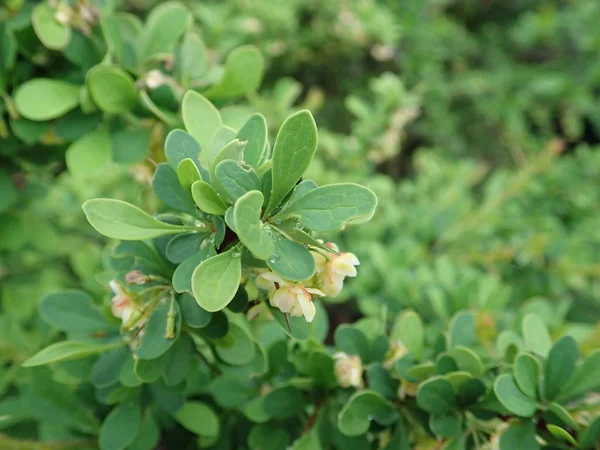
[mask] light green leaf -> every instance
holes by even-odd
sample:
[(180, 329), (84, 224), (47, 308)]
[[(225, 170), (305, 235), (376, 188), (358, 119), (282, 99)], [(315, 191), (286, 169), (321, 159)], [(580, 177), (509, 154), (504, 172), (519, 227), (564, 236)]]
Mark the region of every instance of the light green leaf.
[(207, 259), (202, 262), (195, 270), (192, 275), (192, 289), (194, 297), (200, 306), (210, 312), (218, 311), (226, 307), (236, 294), (241, 278), (241, 255), (238, 249), (233, 248), (228, 251)]
[(472, 313), (468, 311), (460, 311), (454, 315), (449, 326), (449, 347), (450, 349), (459, 345), (466, 347), (470, 347), (475, 340), (475, 320)]
[(236, 138), (242, 141), (247, 141), (246, 147), (244, 153), (244, 162), (254, 168), (257, 169), (266, 149), (268, 136), (268, 130), (266, 120), (261, 114), (255, 113), (250, 117), (237, 133)]
[(156, 7), (152, 9), (148, 17), (144, 28), (142, 49), (142, 58), (147, 59), (157, 54), (164, 53), (171, 53), (171, 48), (184, 33), (192, 19), (190, 11), (181, 3), (173, 1), (159, 3)]
[(199, 436), (212, 437), (218, 436), (220, 427), (219, 420), (215, 412), (206, 404), (196, 401), (188, 401), (174, 414), (174, 418), (186, 429)]
[(201, 180), (201, 176), (199, 171), (194, 161), (190, 158), (186, 158), (180, 162), (177, 168), (177, 176), (179, 180), (180, 185), (187, 191), (191, 191), (191, 187), (194, 182)]
[[(191, 91), (187, 91), (183, 98), (181, 108), (184, 124), (187, 130), (196, 141), (200, 143), (200, 147), (206, 152), (210, 150), (213, 139), (219, 129), (223, 124), (219, 111), (207, 99), (197, 92)], [(203, 158), (207, 158), (206, 154)]]
[(157, 196), (168, 206), (176, 210), (188, 213), (194, 216), (196, 209), (191, 194), (187, 190), (183, 188), (176, 173), (168, 163), (159, 163), (153, 178), (152, 185)]
[(574, 374), (563, 389), (562, 389), (557, 401), (563, 402), (563, 401), (573, 397), (578, 396), (588, 391), (600, 388), (600, 350), (597, 350), (589, 355), (577, 368)]
[(171, 167), (176, 170), (183, 159), (191, 159), (196, 163), (198, 163), (201, 150), (200, 145), (194, 137), (185, 131), (177, 129), (170, 131), (165, 140), (165, 148), (164, 150), (166, 158)]
[(261, 186), (257, 173), (250, 167), (244, 168), (237, 162), (229, 159), (220, 162), (215, 169), (215, 176), (214, 183), (218, 183), (219, 189), (233, 202), (245, 194), (251, 191), (260, 191)]
[(190, 231), (194, 228), (189, 227), (174, 225), (161, 222), (149, 215), (139, 208), (128, 203), (119, 200), (98, 198), (86, 201), (83, 205), (83, 210), (90, 224), (101, 234), (110, 238), (126, 240), (145, 240), (165, 235), (174, 234), (186, 231)]
[(132, 109), (138, 103), (138, 96), (133, 79), (128, 73), (118, 66), (97, 65), (88, 72), (86, 79), (86, 83), (91, 97), (93, 101), (101, 110), (110, 114), (122, 114)]
[(317, 127), (311, 114), (307, 109), (296, 113), (287, 118), (282, 125), (277, 135), (273, 152), (272, 194), (267, 209), (267, 215), (275, 208), (295, 186), (310, 164), (317, 148)]
[(547, 357), (552, 344), (551, 338), (547, 326), (539, 316), (534, 313), (530, 313), (525, 316), (522, 322), (522, 332), (525, 342), (526, 350), (536, 353), (544, 357)]
[(366, 336), (358, 329), (350, 325), (341, 325), (335, 330), (334, 337), (334, 341), (336, 348), (345, 353), (359, 356), (363, 363), (367, 363), (369, 358), (370, 345)]
[(214, 85), (206, 91), (206, 97), (213, 99), (227, 99), (256, 91), (260, 85), (264, 69), (264, 60), (261, 53), (253, 46), (248, 45), (239, 47), (232, 51), (226, 59), (222, 78)]
[(114, 328), (105, 318), (101, 311), (95, 308), (91, 298), (83, 292), (75, 290), (68, 290), (64, 291), (60, 291), (49, 294), (42, 298), (39, 308), (40, 317), (51, 326), (60, 330), (77, 331), (92, 333), (110, 330)]
[(552, 424), (546, 424), (547, 428), (550, 433), (555, 437), (561, 440), (569, 443), (572, 445), (577, 446), (577, 441), (567, 431), (560, 427)]
[(406, 348), (414, 355), (416, 359), (420, 360), (423, 356), (424, 338), (424, 329), (422, 321), (419, 315), (413, 311), (407, 311), (396, 317), (391, 334), (392, 339), (401, 341)]
[(216, 255), (215, 250), (213, 245), (208, 245), (201, 250), (181, 263), (174, 272), (172, 280), (175, 291), (180, 293), (183, 292), (187, 292), (192, 293), (191, 281), (193, 272), (200, 263), (206, 259), (215, 255)]
[(578, 355), (578, 347), (576, 341), (570, 336), (564, 336), (556, 342), (549, 352), (545, 367), (545, 378), (544, 391), (546, 400), (552, 400), (558, 396), (562, 389), (569, 381), (575, 372)]
[(204, 212), (209, 214), (224, 215), (227, 209), (227, 205), (222, 200), (212, 186), (203, 181), (197, 181), (191, 186), (191, 191), (193, 199), (197, 206)]
[(496, 380), (494, 386), (494, 392), (500, 403), (511, 412), (522, 417), (531, 417), (536, 412), (537, 408), (536, 401), (532, 398), (527, 396), (519, 390), (512, 376), (507, 374), (502, 374)]
[(47, 2), (41, 2), (33, 11), (31, 15), (31, 21), (35, 33), (44, 46), (52, 50), (62, 50), (66, 48), (71, 39), (71, 30), (68, 26), (64, 25), (57, 21), (55, 17), (56, 11), (49, 6)]
[(371, 390), (363, 390), (352, 395), (340, 411), (337, 418), (337, 426), (342, 433), (347, 436), (358, 436), (365, 433), (369, 429), (372, 420), (384, 426), (388, 426), (395, 422), (398, 416), (393, 407), (383, 396)]
[(424, 410), (430, 413), (439, 414), (449, 414), (457, 407), (456, 396), (452, 383), (444, 377), (434, 377), (420, 384), (417, 393), (417, 405)]
[[(242, 142), (237, 139), (231, 141), (219, 150), (216, 154), (212, 161), (210, 168), (210, 177), (211, 181), (216, 180), (216, 168), (219, 163), (226, 160), (240, 161), (243, 151), (245, 147), (245, 143)], [(219, 184), (215, 182), (215, 189), (221, 191)], [(225, 196), (225, 192), (218, 192), (221, 194)]]
[[(239, 198), (234, 205), (233, 216), (237, 234), (241, 242), (245, 245), (255, 258), (262, 260), (269, 258), (274, 253), (275, 247), (272, 236), (267, 231), (260, 218), (263, 201), (263, 197), (260, 191), (254, 190), (247, 193)], [(222, 164), (228, 161), (224, 161)]]
[(44, 78), (38, 78), (26, 82), (20, 85), (15, 95), (14, 100), (17, 111), (25, 118), (36, 121), (44, 121), (53, 119), (61, 116), (76, 107), (79, 103), (79, 95), (80, 87), (70, 83), (63, 81)]
[(462, 370), (471, 373), (473, 376), (478, 377), (482, 375), (484, 370), (483, 364), (479, 356), (471, 349), (463, 346), (457, 346), (449, 352), (450, 356), (455, 360), (460, 370)]
[(523, 353), (516, 358), (514, 368), (514, 375), (516, 383), (522, 392), (529, 397), (534, 399), (538, 396), (537, 392), (540, 374), (540, 366), (537, 360), (529, 354)]
[(285, 205), (281, 212), (274, 217), (280, 220), (291, 218), (296, 218), (300, 224), (314, 231), (329, 232), (340, 231), (349, 223), (363, 223), (371, 219), (374, 214), (377, 203), (377, 198), (373, 192), (367, 188), (356, 184), (344, 183), (318, 187), (309, 191), (298, 199)]
[(77, 359), (107, 351), (124, 344), (120, 342), (116, 344), (96, 344), (88, 342), (68, 341), (61, 341), (45, 348), (24, 362), (22, 367), (31, 367), (38, 366), (61, 361), (65, 361)]
[(123, 450), (135, 440), (141, 426), (141, 408), (138, 399), (132, 399), (118, 405), (110, 412), (104, 421), (100, 429), (99, 440), (100, 450)]
[(292, 281), (303, 281), (312, 278), (316, 270), (316, 264), (314, 258), (308, 249), (297, 243), (280, 237), (274, 237), (275, 248), (273, 253), (270, 258), (266, 260), (268, 267), (282, 277)]
[(84, 178), (101, 172), (106, 169), (112, 157), (112, 147), (109, 134), (105, 128), (100, 128), (90, 133), (85, 135), (71, 144), (67, 150), (65, 155), (66, 163), (70, 173), (74, 176)]

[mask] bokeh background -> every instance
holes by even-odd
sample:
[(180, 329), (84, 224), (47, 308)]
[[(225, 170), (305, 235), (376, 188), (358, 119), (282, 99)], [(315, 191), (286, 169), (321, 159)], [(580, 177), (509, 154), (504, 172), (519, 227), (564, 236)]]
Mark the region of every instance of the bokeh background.
[[(171, 73), (178, 52), (164, 53), (137, 64), (119, 61), (148, 99), (128, 113), (111, 114), (101, 110), (85, 94), (86, 73), (105, 58), (107, 43), (96, 12), (112, 6), (110, 1), (48, 2), (54, 13), (65, 3), (72, 9), (65, 23), (48, 31), (34, 1), (5, 0), (0, 12), (0, 417), (10, 410), (12, 419), (0, 421), (0, 431), (15, 435), (37, 420), (35, 408), (22, 407), (21, 416), (13, 414), (15, 393), (27, 397), (31, 387), (19, 364), (49, 341), (55, 333), (37, 317), (37, 306), (42, 296), (59, 288), (82, 288), (100, 297), (109, 293), (95, 276), (102, 271), (105, 241), (86, 223), (80, 205), (86, 199), (100, 196), (126, 199), (154, 212), (163, 208), (149, 189), (153, 161), (163, 160), (162, 145), (166, 133), (175, 126), (181, 91), (212, 84), (228, 54), (242, 45), (255, 45), (265, 59), (262, 80), (258, 89), (217, 102), (227, 124), (234, 126), (254, 110), (266, 115), (273, 137), (285, 117), (298, 109), (310, 108), (319, 126), (319, 150), (308, 175), (319, 183), (349, 181), (368, 185), (379, 195), (378, 213), (369, 224), (329, 238), (360, 257), (359, 277), (349, 282), (341, 298), (327, 304), (332, 324), (355, 322), (368, 333), (370, 320), (411, 307), (426, 321), (445, 325), (454, 312), (467, 308), (476, 314), (480, 337), (493, 345), (497, 329), (515, 326), (527, 312), (537, 312), (556, 336), (568, 332), (578, 339), (585, 353), (600, 345), (600, 3), (596, 0), (286, 0), (183, 1), (190, 12), (189, 26), (204, 43), (197, 76), (190, 80)], [(77, 108), (47, 120), (27, 120), (15, 93), (27, 82), (39, 78), (60, 79), (83, 87)], [(116, 1), (116, 8), (144, 19), (158, 2)], [(83, 139), (100, 130), (107, 135), (109, 157), (85, 152), (99, 147)], [(41, 108), (46, 100), (44, 89), (37, 98)], [(47, 403), (64, 415), (64, 405)], [(63, 47), (64, 28), (68, 28), (69, 39)], [(154, 85), (148, 76), (163, 74)]]

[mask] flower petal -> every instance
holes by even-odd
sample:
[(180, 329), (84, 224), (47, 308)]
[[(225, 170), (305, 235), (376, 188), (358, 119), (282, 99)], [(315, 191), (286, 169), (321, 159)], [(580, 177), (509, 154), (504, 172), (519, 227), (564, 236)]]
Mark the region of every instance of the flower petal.
[(316, 312), (316, 308), (313, 302), (305, 295), (298, 295), (297, 300), (304, 316), (306, 321), (310, 323), (314, 319)]

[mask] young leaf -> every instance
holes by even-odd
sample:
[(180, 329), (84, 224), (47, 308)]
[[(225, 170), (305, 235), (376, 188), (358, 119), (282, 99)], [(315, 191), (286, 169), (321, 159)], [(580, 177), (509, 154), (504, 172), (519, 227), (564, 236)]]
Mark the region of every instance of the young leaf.
[(181, 109), (185, 127), (188, 131), (200, 145), (201, 148), (206, 152), (210, 150), (213, 139), (217, 131), (223, 124), (219, 111), (204, 97), (200, 94), (194, 91), (187, 91), (183, 98)]
[(138, 96), (132, 77), (120, 67), (116, 66), (98, 65), (89, 71), (86, 78), (86, 83), (91, 97), (93, 101), (101, 110), (110, 114), (121, 114), (130, 110), (137, 104)]
[(197, 167), (201, 174), (202, 178), (208, 181), (208, 176), (205, 175), (206, 170), (200, 163), (200, 156), (201, 150), (200, 145), (197, 140), (188, 133), (182, 130), (175, 129), (168, 134), (165, 141), (165, 148), (164, 150), (167, 161), (174, 170), (178, 169), (180, 163), (185, 159), (191, 159)]
[(226, 307), (227, 305), (234, 297), (239, 285), (241, 277), (241, 255), (237, 249), (234, 248), (205, 260), (195, 269), (192, 275), (192, 290), (194, 297), (200, 306), (210, 312), (218, 311)]
[(306, 248), (295, 242), (277, 236), (274, 241), (275, 245), (274, 251), (270, 258), (266, 260), (268, 267), (281, 276), (291, 281), (302, 281), (310, 279), (314, 274), (316, 270), (316, 264), (313, 256)]
[(475, 320), (472, 313), (468, 311), (461, 311), (452, 317), (449, 327), (449, 349), (460, 345), (470, 348), (475, 340)]
[(187, 85), (188, 81), (197, 79), (203, 75), (207, 70), (209, 61), (206, 47), (198, 33), (190, 30), (184, 37), (177, 55), (177, 62), (176, 67), (184, 80), (184, 85)]
[[(239, 161), (240, 159), (246, 144), (242, 142), (237, 139), (230, 142), (220, 149), (216, 154), (211, 163), (210, 169), (210, 173), (211, 181), (216, 180), (216, 176), (215, 171), (218, 164), (223, 161), (228, 160)], [(218, 183), (216, 187), (218, 188)]]
[(261, 53), (253, 46), (248, 45), (239, 47), (232, 51), (228, 56), (226, 60), (222, 78), (214, 85), (206, 91), (206, 96), (213, 99), (226, 99), (250, 93), (256, 91), (260, 85), (264, 68), (264, 61)]
[(197, 206), (204, 212), (210, 214), (223, 215), (227, 209), (227, 205), (223, 202), (217, 193), (211, 185), (203, 181), (197, 181), (191, 186), (191, 191), (193, 199)]
[(196, 210), (192, 197), (188, 191), (182, 187), (176, 172), (167, 163), (159, 163), (153, 178), (152, 185), (156, 194), (165, 204), (174, 209), (194, 215)]
[(250, 117), (237, 133), (236, 138), (242, 141), (247, 141), (246, 147), (244, 153), (244, 162), (254, 168), (257, 169), (265, 151), (268, 137), (268, 130), (266, 120), (261, 114), (255, 113)]
[[(223, 160), (215, 167), (215, 183), (218, 183), (220, 190), (224, 192), (231, 201), (234, 202), (243, 195), (251, 191), (259, 191), (261, 186), (258, 176), (254, 170), (250, 166), (246, 169), (234, 160)], [(261, 200), (262, 202), (262, 193)]]
[(161, 222), (146, 213), (137, 207), (125, 202), (119, 200), (98, 198), (89, 200), (84, 203), (82, 208), (90, 224), (101, 234), (110, 238), (126, 240), (144, 240), (166, 235), (179, 233), (190, 230), (190, 227), (174, 225)]
[(364, 223), (371, 219), (374, 214), (377, 203), (377, 198), (373, 192), (367, 188), (356, 184), (346, 183), (317, 187), (311, 190), (293, 202), (286, 204), (282, 210), (274, 217), (280, 220), (291, 218), (296, 218), (300, 224), (314, 231), (327, 232), (333, 232), (343, 230), (348, 223)]
[(31, 21), (35, 33), (44, 46), (50, 49), (59, 51), (65, 49), (71, 40), (71, 29), (67, 26), (60, 23), (55, 19), (55, 15), (56, 11), (45, 2), (40, 2), (35, 8), (31, 14)]
[[(252, 190), (239, 198), (234, 205), (233, 216), (236, 232), (241, 242), (245, 245), (255, 258), (265, 260), (273, 254), (275, 247), (272, 236), (267, 231), (260, 218), (263, 201), (263, 197), (261, 192), (256, 190)], [(228, 161), (224, 161), (222, 164)]]
[(38, 78), (26, 82), (20, 85), (15, 95), (14, 100), (16, 109), (24, 118), (35, 121), (47, 121), (61, 116), (76, 107), (79, 103), (79, 97), (80, 87), (64, 81), (42, 78)]
[(311, 113), (307, 110), (303, 110), (292, 115), (284, 121), (277, 135), (273, 152), (272, 194), (266, 211), (267, 215), (279, 204), (294, 187), (299, 179), (304, 173), (310, 164), (317, 148), (317, 128)]
[(538, 394), (537, 392), (540, 373), (540, 367), (538, 361), (532, 356), (526, 353), (523, 353), (518, 356), (515, 362), (514, 369), (514, 374), (515, 380), (520, 390), (526, 395), (531, 398), (536, 398)]
[(559, 394), (562, 389), (568, 382), (575, 371), (578, 357), (578, 347), (576, 341), (570, 336), (564, 336), (556, 342), (551, 349), (546, 362), (545, 369), (545, 387), (544, 391), (546, 400), (552, 400)]
[(77, 359), (107, 351), (124, 344), (121, 342), (114, 344), (94, 344), (89, 342), (67, 341), (62, 341), (51, 345), (43, 349), (28, 359), (23, 363), (23, 367), (31, 367), (38, 366), (61, 361), (65, 361)]
[(500, 403), (511, 412), (522, 417), (531, 417), (537, 409), (537, 406), (535, 400), (521, 392), (515, 383), (514, 379), (511, 375), (503, 374), (496, 379), (494, 386), (494, 391)]
[(177, 168), (177, 176), (180, 184), (187, 192), (191, 191), (191, 187), (194, 182), (201, 180), (201, 176), (199, 170), (194, 162), (191, 158), (187, 158), (182, 160), (179, 164)]
[(391, 334), (392, 339), (400, 340), (413, 355), (419, 360), (422, 358), (424, 343), (424, 329), (422, 321), (419, 315), (413, 311), (407, 311), (398, 316), (394, 324)]

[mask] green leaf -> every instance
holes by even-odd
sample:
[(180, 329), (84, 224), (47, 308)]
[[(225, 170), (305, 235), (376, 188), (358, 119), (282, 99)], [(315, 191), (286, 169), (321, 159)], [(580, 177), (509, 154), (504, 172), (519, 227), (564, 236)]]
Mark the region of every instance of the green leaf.
[(71, 40), (71, 30), (68, 26), (64, 25), (57, 21), (55, 17), (56, 11), (50, 7), (48, 3), (44, 2), (36, 6), (31, 15), (31, 21), (35, 33), (44, 46), (50, 49), (59, 51), (65, 49)]
[(159, 163), (153, 178), (152, 185), (157, 196), (168, 206), (176, 210), (188, 213), (194, 216), (196, 209), (191, 194), (182, 187), (180, 183), (176, 172), (167, 163)]
[[(141, 339), (141, 345), (134, 351), (139, 359), (154, 359), (164, 354), (174, 343), (176, 339), (170, 339), (165, 336), (168, 315), (170, 308), (170, 302), (165, 299), (159, 302), (151, 314), (144, 328), (144, 334)], [(175, 336), (179, 336), (181, 328), (181, 315), (177, 302), (174, 303), (175, 323)]]
[(205, 45), (199, 34), (193, 31), (189, 31), (185, 35), (178, 51), (176, 68), (184, 81), (183, 85), (188, 85), (189, 80), (194, 80), (200, 78), (207, 70), (209, 63), (208, 53)]
[(253, 46), (248, 45), (239, 47), (231, 52), (226, 59), (222, 78), (214, 85), (206, 91), (206, 97), (214, 99), (227, 99), (256, 91), (260, 85), (264, 69), (264, 60), (261, 53)]
[(536, 433), (535, 424), (531, 421), (520, 421), (512, 424), (500, 437), (500, 450), (512, 450), (516, 449), (529, 450), (540, 450), (540, 445), (536, 439)]
[(143, 160), (146, 156), (150, 147), (150, 141), (153, 130), (147, 129), (131, 129), (127, 128), (115, 132), (111, 134), (112, 146), (112, 157), (115, 163), (128, 165)]
[(240, 284), (233, 299), (228, 306), (229, 310), (235, 313), (241, 313), (246, 311), (248, 304), (249, 299), (248, 298), (248, 294), (245, 288)]
[[(432, 376), (436, 373), (436, 366), (430, 362), (425, 362), (427, 363), (418, 364), (410, 367), (406, 370), (406, 374), (417, 381), (422, 381)], [(453, 381), (449, 376), (446, 377)], [(464, 373), (462, 372), (455, 372), (458, 373)]]
[(190, 11), (181, 3), (173, 1), (159, 3), (156, 7), (152, 9), (147, 19), (145, 24), (142, 42), (142, 58), (147, 59), (157, 54), (164, 53), (171, 53), (172, 47), (184, 33), (192, 19)]
[(254, 357), (255, 353), (255, 347), (251, 337), (246, 331), (234, 323), (230, 323), (229, 330), (226, 336), (214, 342), (215, 346), (215, 351), (219, 358), (229, 365), (240, 366), (250, 363)]
[(216, 178), (216, 168), (219, 163), (226, 160), (240, 161), (243, 151), (245, 147), (245, 143), (243, 143), (237, 139), (236, 139), (229, 142), (225, 145), (215, 154), (210, 167), (210, 178), (216, 188), (225, 199), (227, 197), (226, 193), (221, 190), (219, 182), (215, 182)]
[(533, 313), (530, 313), (525, 316), (522, 322), (522, 333), (524, 338), (526, 350), (536, 353), (544, 357), (547, 357), (552, 344), (551, 338), (547, 326), (539, 316)]
[(356, 184), (348, 183), (343, 183), (318, 187), (309, 191), (294, 201), (286, 204), (280, 213), (274, 217), (280, 220), (291, 218), (297, 219), (299, 224), (314, 231), (329, 232), (339, 231), (345, 228), (350, 223), (363, 223), (371, 219), (374, 214), (377, 203), (377, 198), (373, 192), (367, 188)]
[(461, 311), (454, 315), (450, 323), (449, 330), (449, 349), (459, 346), (470, 347), (475, 340), (475, 320), (472, 313), (468, 311)]
[(545, 367), (545, 382), (544, 386), (545, 398), (548, 400), (552, 400), (557, 397), (560, 392), (574, 374), (578, 357), (578, 347), (576, 341), (570, 336), (564, 336), (556, 342), (549, 352)]
[(67, 341), (61, 341), (45, 348), (26, 360), (22, 365), (24, 367), (31, 367), (38, 366), (61, 361), (66, 361), (83, 358), (92, 355), (104, 352), (112, 349), (121, 345), (123, 343), (111, 344), (96, 344), (89, 342)]
[(338, 413), (337, 424), (340, 431), (347, 436), (358, 436), (367, 432), (371, 424), (372, 419), (381, 425), (386, 426), (391, 425), (397, 418), (397, 414), (391, 404), (375, 391), (365, 390), (353, 394), (347, 402)]
[(165, 155), (169, 164), (174, 170), (178, 170), (179, 164), (184, 160), (189, 158), (195, 163), (203, 179), (207, 181), (209, 177), (207, 174), (206, 170), (200, 163), (200, 155), (201, 151), (200, 144), (188, 133), (182, 130), (176, 129), (168, 133), (165, 142)]
[(95, 333), (109, 330), (115, 327), (108, 323), (101, 311), (95, 308), (92, 300), (88, 295), (83, 292), (74, 290), (57, 291), (42, 298), (39, 308), (40, 317), (51, 326), (60, 330), (79, 332)]
[(184, 123), (187, 130), (196, 141), (200, 143), (200, 147), (206, 152), (210, 150), (214, 137), (219, 129), (223, 124), (219, 111), (207, 99), (197, 92), (189, 91), (183, 97), (181, 109)]
[(124, 386), (129, 387), (136, 387), (142, 384), (142, 380), (139, 379), (135, 373), (135, 364), (136, 360), (134, 360), (133, 355), (129, 352), (127, 352), (127, 356), (123, 364), (119, 373), (118, 378), (119, 382)]
[(260, 180), (255, 172), (251, 167), (245, 168), (241, 166), (238, 162), (231, 160), (223, 160), (215, 168), (215, 177), (214, 182), (219, 184), (219, 190), (226, 194), (229, 199), (233, 202), (245, 194), (253, 190), (260, 191)]
[(202, 262), (194, 271), (192, 275), (192, 289), (194, 297), (201, 307), (210, 312), (218, 311), (226, 307), (229, 302), (233, 299), (240, 283), (241, 275), (241, 256), (239, 250), (233, 248), (228, 251), (207, 259)]
[(577, 447), (577, 441), (567, 431), (560, 427), (552, 424), (548, 424), (547, 427), (548, 431), (555, 437), (561, 440), (569, 443)]
[(534, 399), (530, 398), (520, 391), (511, 375), (503, 374), (496, 379), (494, 386), (494, 392), (502, 405), (510, 411), (515, 414), (522, 417), (529, 417), (533, 416), (537, 409), (537, 405)]
[(199, 436), (211, 437), (215, 437), (219, 435), (220, 426), (218, 417), (211, 407), (201, 402), (195, 401), (188, 401), (174, 414), (174, 418), (186, 429)]
[(244, 162), (254, 168), (257, 169), (261, 161), (267, 146), (268, 134), (268, 129), (265, 117), (262, 114), (254, 113), (239, 130), (235, 137), (241, 141), (247, 141), (244, 153)]
[(582, 364), (578, 366), (574, 374), (563, 389), (562, 389), (557, 401), (562, 402), (565, 400), (578, 396), (586, 392), (600, 388), (600, 350), (596, 350), (585, 359)]
[(419, 385), (417, 393), (417, 405), (422, 409), (433, 414), (450, 414), (457, 407), (456, 396), (452, 383), (448, 380), (442, 377), (434, 377)]
[(198, 181), (192, 184), (191, 190), (192, 196), (194, 201), (201, 211), (209, 214), (224, 215), (227, 209), (227, 205), (222, 200), (212, 186), (204, 181)]
[(288, 418), (302, 413), (306, 405), (306, 401), (302, 392), (297, 388), (290, 386), (285, 386), (283, 387), (275, 388), (264, 397), (263, 406), (268, 415), (279, 418)]
[(165, 254), (170, 261), (176, 264), (180, 264), (197, 253), (200, 249), (202, 244), (207, 236), (205, 233), (187, 233), (185, 234), (179, 234), (170, 239), (167, 245)]
[(516, 383), (520, 390), (527, 396), (534, 399), (537, 398), (538, 393), (537, 392), (540, 374), (540, 366), (537, 360), (529, 354), (524, 353), (519, 355), (515, 361), (514, 370), (514, 375)]
[(122, 450), (128, 447), (135, 439), (141, 427), (141, 410), (139, 401), (132, 399), (120, 404), (110, 412), (102, 424), (99, 436), (99, 445), (101, 450)]
[(136, 359), (134, 365), (134, 372), (136, 377), (145, 383), (154, 383), (160, 379), (164, 369), (165, 359), (161, 357), (153, 359)]
[[(263, 202), (263, 197), (260, 191), (255, 190), (246, 193), (239, 198), (234, 205), (233, 214), (236, 232), (241, 242), (245, 245), (255, 258), (262, 260), (269, 258), (273, 253), (275, 249), (273, 239), (260, 219)], [(224, 161), (222, 164), (228, 161)]]
[[(202, 328), (208, 325), (211, 320), (212, 314), (200, 307), (192, 296), (187, 293), (183, 293), (179, 298), (180, 307), (183, 317), (183, 321), (189, 326), (193, 328)], [(190, 276), (191, 278), (191, 271)]]
[(85, 135), (70, 145), (65, 154), (66, 163), (70, 173), (77, 177), (85, 178), (98, 173), (106, 169), (112, 157), (112, 147), (110, 137), (106, 129), (102, 128), (98, 128), (97, 130)]
[(147, 214), (139, 208), (128, 203), (119, 200), (99, 198), (86, 201), (82, 207), (89, 223), (101, 234), (110, 238), (126, 240), (144, 240), (166, 235), (179, 233), (190, 230), (190, 227), (179, 226), (161, 222)]
[(396, 317), (391, 333), (391, 337), (392, 339), (401, 341), (406, 348), (414, 355), (417, 360), (421, 359), (423, 355), (424, 341), (424, 327), (421, 319), (419, 315), (413, 311), (407, 311)]
[[(216, 155), (226, 146), (234, 140), (239, 141), (239, 139), (236, 139), (236, 130), (225, 125), (219, 128), (216, 133), (213, 140), (211, 149), (209, 149), (209, 160), (214, 160)], [(239, 143), (242, 148), (245, 146), (245, 143)], [(216, 167), (216, 162), (213, 163), (213, 168)], [(228, 159), (240, 159), (232, 157)]]
[[(174, 386), (184, 381), (187, 375), (193, 358), (195, 353), (195, 347), (191, 338), (186, 334), (182, 334), (175, 342), (165, 355), (165, 362), (163, 368), (163, 378), (167, 386)], [(200, 308), (196, 305), (195, 305), (198, 309)]]
[(479, 356), (472, 350), (466, 347), (458, 346), (453, 349), (450, 352), (451, 357), (455, 360), (460, 370), (466, 371), (472, 374), (473, 376), (478, 377), (482, 375), (484, 371), (484, 367), (482, 362)]
[(307, 109), (296, 113), (287, 118), (282, 125), (277, 135), (273, 152), (272, 194), (266, 211), (267, 215), (278, 205), (294, 187), (309, 166), (317, 147), (317, 127), (311, 114)]
[(91, 373), (90, 380), (95, 388), (105, 388), (113, 385), (119, 382), (121, 370), (130, 354), (129, 350), (126, 346), (122, 346), (113, 349), (100, 355), (94, 364)]
[(16, 109), (21, 115), (27, 119), (35, 121), (47, 121), (61, 116), (73, 109), (79, 104), (79, 95), (80, 87), (70, 83), (63, 81), (44, 78), (38, 78), (26, 82), (20, 85), (16, 92), (14, 99)]
[(248, 445), (251, 450), (277, 450), (289, 448), (290, 438), (288, 433), (285, 428), (270, 423), (268, 424), (261, 424), (253, 426), (248, 436)]
[(313, 256), (305, 247), (292, 241), (279, 237), (274, 237), (275, 248), (271, 257), (266, 261), (269, 268), (282, 277), (292, 281), (303, 281), (312, 278), (316, 270), (316, 264)]
[[(288, 316), (287, 322), (284, 314), (278, 309), (268, 304), (267, 305), (271, 314), (282, 330), (291, 337), (297, 340), (307, 340), (314, 332), (314, 324), (316, 320), (309, 324), (303, 317)], [(289, 320), (289, 329), (288, 326), (288, 322)]]
[(595, 444), (597, 443), (600, 438), (600, 416), (594, 419), (588, 426), (586, 430), (580, 435), (579, 443), (579, 447), (583, 450), (589, 450), (593, 449)]
[(147, 409), (141, 424), (139, 432), (134, 441), (128, 448), (128, 450), (154, 450), (157, 446), (160, 436), (160, 430), (156, 421), (153, 417), (151, 409)]
[(192, 256), (191, 256), (179, 265), (175, 271), (172, 278), (173, 286), (176, 292), (187, 292), (192, 294), (192, 290), (191, 281), (193, 272), (200, 263), (206, 259), (215, 255), (215, 251), (214, 246), (208, 245)]
[(179, 182), (183, 189), (189, 192), (193, 183), (201, 180), (201, 175), (194, 161), (190, 157), (182, 160), (179, 164), (177, 168), (177, 175)]
[(336, 348), (345, 353), (359, 356), (363, 363), (369, 362), (368, 361), (370, 346), (369, 342), (365, 335), (361, 331), (354, 327), (349, 325), (341, 325), (335, 330), (334, 337), (334, 341)]
[(110, 114), (122, 114), (132, 109), (138, 103), (138, 94), (132, 77), (120, 67), (116, 66), (98, 65), (91, 69), (88, 73), (86, 79), (87, 88), (92, 99), (99, 109)]
[(436, 436), (444, 438), (449, 438), (457, 435), (461, 432), (462, 426), (462, 422), (461, 417), (453, 414), (447, 415), (443, 415), (435, 414), (430, 416), (429, 425), (432, 430)]
[(563, 424), (575, 430), (579, 430), (579, 425), (571, 415), (564, 407), (559, 404), (555, 403), (551, 403), (548, 408), (544, 413), (544, 417), (548, 423), (556, 423), (557, 419), (560, 424)]

